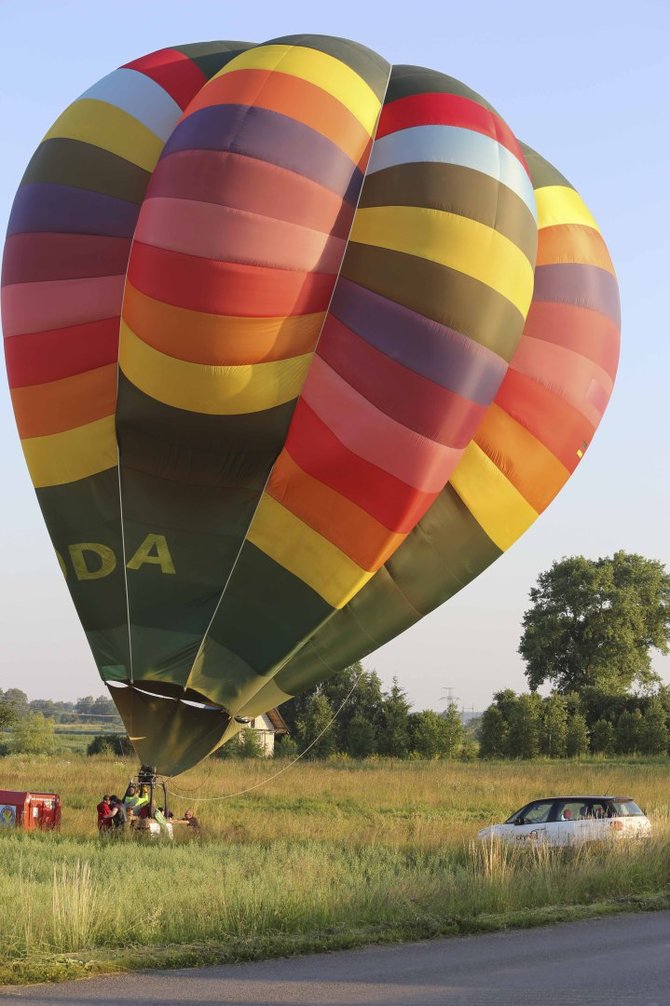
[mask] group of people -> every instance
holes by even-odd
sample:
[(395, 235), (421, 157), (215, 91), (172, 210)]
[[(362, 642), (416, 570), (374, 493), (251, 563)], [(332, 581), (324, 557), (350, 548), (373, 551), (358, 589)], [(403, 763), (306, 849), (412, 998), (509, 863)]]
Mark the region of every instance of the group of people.
[[(97, 820), (98, 830), (102, 833), (107, 832), (122, 831), (128, 825), (132, 826), (138, 821), (147, 819), (151, 812), (151, 799), (150, 786), (143, 784), (138, 786), (134, 783), (130, 783), (123, 798), (113, 795), (103, 795), (102, 799), (97, 806)], [(168, 820), (172, 823), (183, 824), (198, 831), (200, 826), (198, 819), (191, 808), (185, 812), (183, 819), (176, 819), (172, 812), (164, 812), (162, 807), (155, 810), (156, 819)]]

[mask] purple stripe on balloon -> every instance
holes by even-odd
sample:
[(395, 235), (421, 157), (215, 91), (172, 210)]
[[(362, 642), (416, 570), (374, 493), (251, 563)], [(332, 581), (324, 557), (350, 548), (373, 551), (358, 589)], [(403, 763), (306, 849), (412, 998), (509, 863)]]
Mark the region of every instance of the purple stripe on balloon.
[(91, 191), (52, 183), (40, 183), (21, 186), (14, 201), (8, 227), (8, 235), (33, 232), (77, 233), (118, 237), (132, 237), (140, 208), (137, 204)]
[(596, 266), (581, 264), (566, 263), (540, 266), (536, 267), (533, 301), (559, 302), (593, 310), (607, 316), (618, 326), (620, 325), (620, 305), (618, 285), (615, 277), (609, 272)]
[(162, 159), (177, 151), (201, 149), (230, 151), (266, 161), (307, 177), (336, 193), (349, 202), (357, 202), (363, 178), (361, 171), (337, 145), (306, 125), (280, 113), (256, 107), (228, 104), (207, 107), (196, 111), (178, 125), (163, 150)]
[(447, 389), (478, 404), (488, 405), (494, 398), (507, 370), (507, 363), (490, 349), (477, 343), (458, 332), (341, 277), (331, 305), (331, 313), (364, 340), (397, 362)]

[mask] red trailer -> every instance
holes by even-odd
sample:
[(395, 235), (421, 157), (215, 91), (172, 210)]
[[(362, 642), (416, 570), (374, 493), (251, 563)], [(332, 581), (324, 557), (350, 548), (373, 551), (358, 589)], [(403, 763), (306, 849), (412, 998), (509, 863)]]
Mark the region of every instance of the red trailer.
[(15, 828), (28, 831), (35, 830), (52, 830), (60, 827), (61, 813), (61, 802), (58, 794), (50, 793), (39, 793), (23, 791), (10, 791), (0, 789), (0, 829)]

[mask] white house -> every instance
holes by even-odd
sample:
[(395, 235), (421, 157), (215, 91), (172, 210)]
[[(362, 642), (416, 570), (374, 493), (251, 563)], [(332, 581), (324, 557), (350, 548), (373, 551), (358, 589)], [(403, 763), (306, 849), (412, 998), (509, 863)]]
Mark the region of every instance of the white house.
[[(276, 707), (267, 712), (254, 717), (245, 728), (255, 730), (265, 756), (272, 757), (274, 753), (275, 736), (289, 733), (286, 723)], [(239, 737), (244, 734), (241, 730)]]

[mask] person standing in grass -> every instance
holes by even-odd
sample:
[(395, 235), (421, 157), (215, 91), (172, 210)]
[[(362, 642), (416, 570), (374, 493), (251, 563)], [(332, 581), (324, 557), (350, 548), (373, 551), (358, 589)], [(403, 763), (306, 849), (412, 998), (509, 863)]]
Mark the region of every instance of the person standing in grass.
[(103, 795), (102, 799), (97, 806), (97, 818), (98, 830), (101, 832), (111, 830), (113, 823), (114, 811), (112, 808), (109, 795)]

